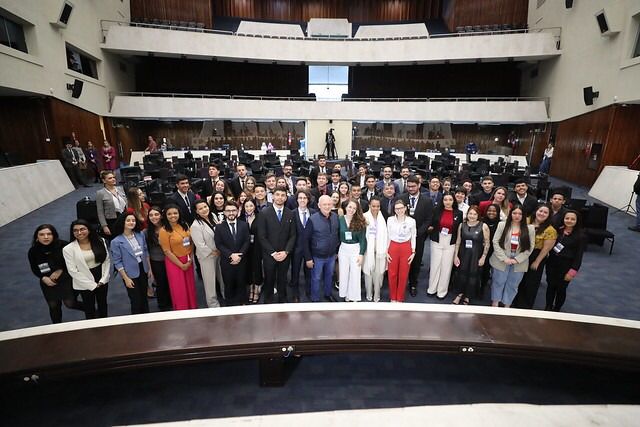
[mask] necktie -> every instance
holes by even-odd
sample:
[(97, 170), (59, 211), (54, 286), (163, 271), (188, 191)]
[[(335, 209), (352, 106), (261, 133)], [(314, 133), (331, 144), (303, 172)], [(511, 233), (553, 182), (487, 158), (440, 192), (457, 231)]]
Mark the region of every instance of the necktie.
[(189, 211), (190, 213), (191, 211), (191, 209), (188, 196), (184, 196), (185, 203), (187, 208)]
[(389, 215), (393, 214), (392, 213), (392, 201), (390, 198), (388, 201), (388, 206), (387, 210)]
[(277, 211), (277, 216), (279, 221), (281, 221), (282, 217), (282, 212), (279, 208)]
[(241, 189), (244, 190), (244, 186), (245, 182), (244, 179), (241, 179), (240, 182)]
[(230, 223), (231, 228), (231, 232), (234, 239), (235, 241), (236, 233), (235, 223)]
[(74, 150), (72, 148), (71, 152), (72, 150), (73, 157), (75, 161), (78, 161), (78, 153)]
[(305, 210), (303, 213), (303, 227), (307, 228), (306, 227), (307, 219), (307, 213)]
[(371, 192), (369, 192), (368, 195), (368, 201), (371, 201), (372, 196), (373, 198), (373, 193)]
[(415, 208), (415, 204), (416, 200), (415, 201), (415, 196), (412, 196), (411, 199), (411, 208)]

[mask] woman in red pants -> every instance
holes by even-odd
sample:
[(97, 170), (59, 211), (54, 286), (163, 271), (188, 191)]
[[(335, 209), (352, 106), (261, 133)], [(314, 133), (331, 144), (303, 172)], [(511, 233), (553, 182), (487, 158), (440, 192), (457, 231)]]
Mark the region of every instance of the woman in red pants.
[(405, 294), (409, 270), (415, 255), (416, 241), (416, 224), (414, 219), (407, 215), (407, 208), (405, 204), (402, 200), (397, 200), (394, 205), (394, 209), (395, 215), (388, 218), (387, 223), (388, 235), (389, 243), (387, 252), (388, 268), (388, 277), (390, 296), (391, 302), (403, 302), (405, 298)]

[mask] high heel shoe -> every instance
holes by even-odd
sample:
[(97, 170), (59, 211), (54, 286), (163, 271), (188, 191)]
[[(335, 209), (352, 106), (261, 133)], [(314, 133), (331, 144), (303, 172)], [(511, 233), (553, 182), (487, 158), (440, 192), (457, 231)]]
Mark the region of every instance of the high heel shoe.
[(459, 305), (462, 298), (463, 298), (464, 294), (458, 294), (454, 299), (452, 302), (455, 305)]

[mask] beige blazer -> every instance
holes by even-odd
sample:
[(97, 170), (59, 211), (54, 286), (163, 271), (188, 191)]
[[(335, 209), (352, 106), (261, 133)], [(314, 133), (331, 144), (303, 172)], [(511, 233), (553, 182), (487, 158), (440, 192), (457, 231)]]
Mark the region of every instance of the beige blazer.
[(196, 255), (199, 260), (202, 260), (208, 257), (213, 257), (212, 251), (217, 250), (214, 239), (214, 231), (207, 225), (196, 220), (194, 220), (191, 226), (191, 238), (195, 246), (196, 251)]
[[(73, 288), (77, 290), (94, 290), (97, 286), (92, 274), (83, 256), (82, 251), (77, 241), (73, 241), (63, 248), (63, 254), (68, 271), (72, 279)], [(105, 261), (102, 264), (102, 275), (99, 282), (107, 285), (110, 279), (111, 263), (109, 252), (105, 242), (101, 239), (107, 253)]]
[[(504, 261), (510, 257), (510, 249), (508, 256), (506, 251), (499, 246), (499, 241), (507, 221), (501, 221), (498, 225), (492, 242), (494, 251), (489, 261), (491, 266), (501, 271), (505, 271), (507, 266)], [(526, 272), (528, 269), (529, 256), (533, 250), (535, 242), (535, 230), (533, 225), (527, 225), (530, 243), (530, 249), (524, 252), (519, 245), (515, 253), (516, 254), (515, 258), (518, 263), (514, 265), (514, 272)], [(511, 240), (511, 233), (510, 231), (505, 234), (504, 244), (505, 248), (510, 248)]]

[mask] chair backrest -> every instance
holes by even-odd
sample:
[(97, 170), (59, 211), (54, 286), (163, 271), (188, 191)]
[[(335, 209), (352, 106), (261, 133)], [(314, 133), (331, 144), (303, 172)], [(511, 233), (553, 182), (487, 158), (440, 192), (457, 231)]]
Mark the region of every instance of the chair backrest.
[(584, 222), (584, 226), (588, 228), (592, 228), (597, 229), (606, 230), (607, 226), (608, 218), (608, 214), (609, 208), (600, 204), (594, 203), (589, 209), (587, 216)]

